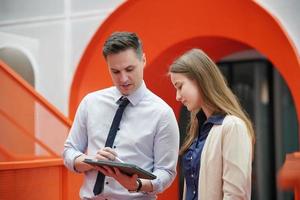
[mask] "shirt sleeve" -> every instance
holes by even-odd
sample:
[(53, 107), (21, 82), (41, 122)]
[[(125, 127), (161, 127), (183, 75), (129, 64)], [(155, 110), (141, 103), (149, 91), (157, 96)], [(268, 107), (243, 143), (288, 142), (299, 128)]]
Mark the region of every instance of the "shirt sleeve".
[(249, 195), (251, 191), (251, 181), (252, 159), (252, 146), (251, 139), (247, 132), (247, 129), (244, 123), (240, 120), (233, 120), (228, 124), (224, 126), (224, 135), (222, 147), (223, 149), (223, 195), (224, 193), (223, 200), (233, 200), (248, 199)]
[(156, 194), (161, 192), (171, 185), (176, 176), (176, 170), (178, 157), (179, 143), (179, 130), (176, 118), (171, 108), (169, 108), (165, 113), (161, 115), (157, 129), (157, 132), (155, 136), (154, 143), (154, 169), (153, 173), (158, 177), (154, 180), (152, 180), (153, 189), (152, 193)]
[(83, 154), (86, 151), (88, 138), (87, 135), (87, 129), (86, 124), (87, 116), (86, 111), (87, 113), (86, 107), (87, 101), (85, 97), (80, 104), (76, 112), (76, 114), (71, 128), (68, 136), (66, 140), (64, 145), (63, 156), (64, 163), (67, 168), (72, 171), (76, 172), (76, 170), (74, 166), (74, 162), (76, 158)]

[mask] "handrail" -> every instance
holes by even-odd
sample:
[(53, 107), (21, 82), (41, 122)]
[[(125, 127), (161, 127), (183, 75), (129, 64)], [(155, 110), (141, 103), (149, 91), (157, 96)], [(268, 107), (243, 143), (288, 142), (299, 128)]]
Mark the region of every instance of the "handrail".
[(70, 119), (66, 117), (58, 111), (58, 109), (49, 103), (48, 103), (46, 99), (39, 94), (33, 89), (31, 85), (30, 85), (25, 81), (21, 78), (11, 69), (1, 60), (0, 61), (0, 70), (2, 70), (10, 77), (15, 81), (19, 83), (19, 86), (26, 90), (31, 96), (35, 98), (35, 100), (47, 108), (48, 108), (49, 112), (50, 112), (58, 118), (66, 125), (70, 128), (72, 123)]
[(14, 120), (13, 119), (13, 118), (9, 116), (2, 111), (0, 107), (0, 114), (5, 117), (8, 121), (15, 125), (17, 128), (21, 130), (21, 134), (22, 133), (28, 137), (33, 141), (37, 143), (53, 156), (59, 157), (59, 155), (54, 152), (54, 151), (41, 141), (37, 138), (35, 137), (31, 134), (24, 128), (20, 125)]
[[(18, 116), (14, 116), (17, 114), (10, 113), (9, 110), (4, 110), (8, 107), (1, 107), (0, 110), (0, 117), (8, 123), (10, 127), (13, 127), (16, 131), (17, 129), (19, 134), (25, 135), (27, 139), (32, 142), (31, 146), (37, 145), (46, 152), (47, 156), (43, 156), (23, 155), (15, 155), (14, 152), (11, 152), (3, 146), (0, 148), (0, 152), (3, 160), (1, 162), (9, 160), (24, 160), (40, 158), (45, 158), (60, 157), (59, 153), (55, 151), (56, 148), (51, 146), (51, 144), (54, 145), (53, 141), (48, 144), (47, 142), (48, 140), (43, 141), (42, 137), (43, 138), (48, 138), (43, 135), (40, 139), (34, 134), (35, 129), (31, 130), (27, 130), (27, 128), (24, 128), (28, 125), (18, 121)], [(48, 114), (52, 115), (51, 118), (58, 122), (61, 126), (58, 127), (65, 127), (66, 129), (70, 129), (72, 123), (70, 119), (66, 117), (52, 105), (34, 90), (32, 87), (7, 65), (2, 61), (0, 59), (0, 71), (1, 77), (5, 77), (4, 81), (8, 81), (7, 83), (11, 84), (15, 87), (22, 90), (27, 97), (31, 98), (33, 103), (42, 107)], [(39, 124), (33, 125), (33, 128), (39, 127)], [(35, 117), (35, 113), (32, 113), (31, 117)], [(40, 114), (45, 111), (40, 110)], [(63, 144), (58, 144), (59, 148)], [(5, 137), (10, 137), (9, 134)], [(6, 102), (8, 97), (6, 95)], [(33, 121), (36, 118), (32, 118)], [(63, 134), (62, 137), (66, 137)], [(7, 104), (2, 104), (4, 106)], [(19, 106), (23, 104), (18, 104)], [(41, 119), (40, 117), (36, 119)], [(49, 121), (51, 124), (51, 119)], [(4, 87), (5, 90), (5, 84)], [(9, 95), (9, 93), (6, 94)]]
[(41, 159), (26, 161), (14, 161), (4, 162), (0, 162), (0, 171), (3, 170), (13, 170), (18, 169), (37, 168), (44, 167), (59, 166), (63, 166), (63, 162), (61, 158), (53, 158), (49, 159)]

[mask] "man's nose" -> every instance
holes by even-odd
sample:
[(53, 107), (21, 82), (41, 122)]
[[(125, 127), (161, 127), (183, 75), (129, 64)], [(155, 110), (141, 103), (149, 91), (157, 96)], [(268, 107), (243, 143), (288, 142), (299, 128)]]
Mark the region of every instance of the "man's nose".
[(120, 72), (120, 80), (123, 84), (124, 83), (128, 81), (128, 77), (126, 73), (122, 72), (121, 74)]

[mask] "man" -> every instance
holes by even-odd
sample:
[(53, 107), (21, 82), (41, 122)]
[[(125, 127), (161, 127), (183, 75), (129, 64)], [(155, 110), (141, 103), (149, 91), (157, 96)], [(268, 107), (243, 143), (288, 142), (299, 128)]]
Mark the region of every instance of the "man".
[[(69, 135), (66, 141), (63, 156), (65, 164), (68, 169), (77, 172), (84, 172), (85, 179), (80, 191), (80, 197), (83, 199), (156, 199), (156, 194), (161, 192), (170, 186), (176, 175), (176, 168), (179, 144), (179, 132), (175, 116), (172, 110), (164, 101), (147, 89), (143, 79), (143, 70), (146, 63), (146, 59), (142, 49), (141, 41), (135, 33), (123, 32), (116, 32), (109, 37), (105, 43), (103, 49), (103, 54), (106, 60), (114, 86), (88, 94), (82, 101), (79, 106)], [(115, 160), (120, 159), (125, 162), (134, 164), (152, 173), (158, 177), (154, 180), (140, 179), (136, 175), (130, 176), (123, 174), (117, 169), (93, 167), (83, 162), (84, 158), (92, 158), (100, 160)], [(108, 136), (112, 128), (111, 124), (114, 123), (114, 117), (119, 106), (124, 99), (129, 100), (129, 104), (125, 104), (125, 108), (121, 116), (121, 120), (117, 130), (115, 138), (111, 147), (106, 145)], [(99, 181), (101, 175), (105, 181)]]

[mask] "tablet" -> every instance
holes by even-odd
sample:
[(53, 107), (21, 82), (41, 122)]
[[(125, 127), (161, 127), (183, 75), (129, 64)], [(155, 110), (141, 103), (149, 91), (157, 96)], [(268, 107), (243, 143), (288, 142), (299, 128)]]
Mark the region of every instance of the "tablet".
[(114, 167), (118, 168), (121, 172), (126, 174), (130, 176), (134, 175), (132, 174), (137, 174), (139, 178), (145, 179), (149, 179), (151, 180), (156, 179), (156, 176), (153, 174), (133, 164), (124, 163), (114, 162), (115, 161), (100, 160), (86, 159), (82, 162), (88, 163), (86, 164), (94, 165), (102, 167), (103, 166)]

